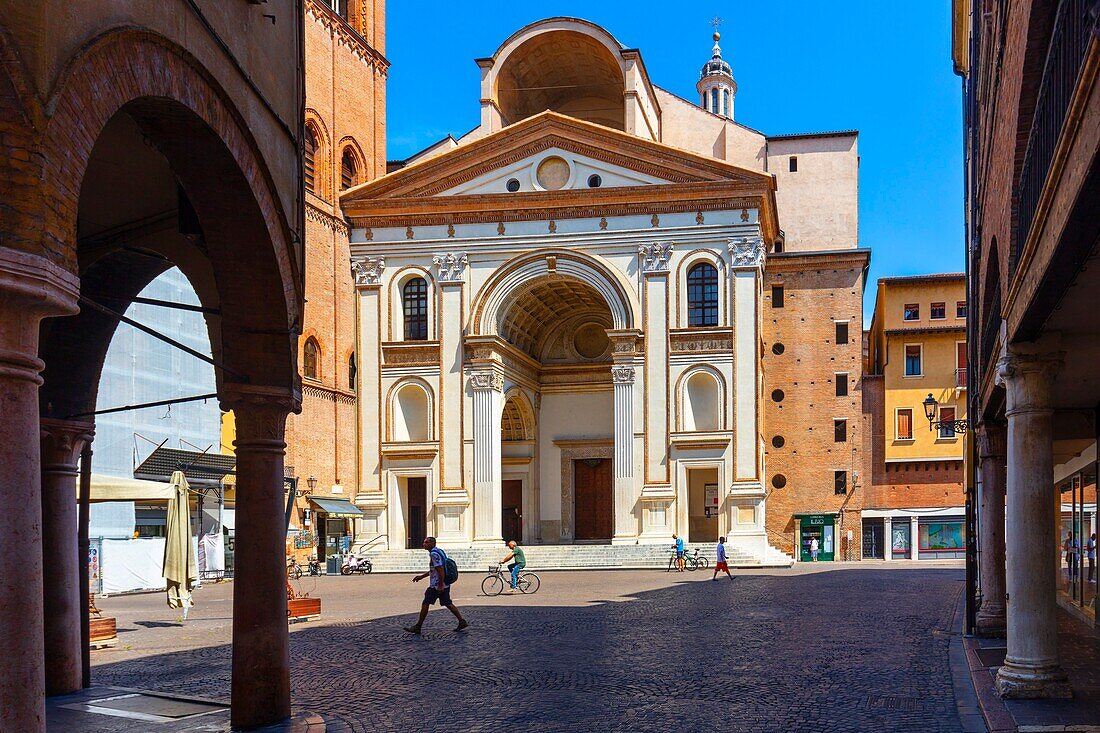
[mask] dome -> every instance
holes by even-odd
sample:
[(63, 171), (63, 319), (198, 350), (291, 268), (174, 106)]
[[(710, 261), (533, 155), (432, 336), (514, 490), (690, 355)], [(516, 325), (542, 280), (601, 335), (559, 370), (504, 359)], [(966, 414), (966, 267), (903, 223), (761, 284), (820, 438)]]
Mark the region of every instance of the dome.
[(701, 72), (701, 78), (717, 75), (733, 76), (731, 67), (722, 57), (721, 50), (718, 42), (721, 34), (715, 33), (714, 38), (715, 42), (712, 51), (712, 58), (703, 65)]

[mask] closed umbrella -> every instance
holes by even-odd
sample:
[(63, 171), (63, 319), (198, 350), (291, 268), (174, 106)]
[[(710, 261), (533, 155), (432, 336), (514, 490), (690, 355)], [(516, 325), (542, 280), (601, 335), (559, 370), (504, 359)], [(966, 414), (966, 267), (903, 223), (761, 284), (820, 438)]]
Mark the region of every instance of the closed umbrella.
[(171, 483), (173, 492), (168, 505), (163, 575), (167, 585), (167, 602), (170, 608), (182, 608), (182, 615), (185, 620), (189, 609), (193, 604), (192, 593), (193, 582), (197, 579), (197, 562), (191, 540), (190, 515), (187, 480), (181, 471), (176, 471), (172, 474)]

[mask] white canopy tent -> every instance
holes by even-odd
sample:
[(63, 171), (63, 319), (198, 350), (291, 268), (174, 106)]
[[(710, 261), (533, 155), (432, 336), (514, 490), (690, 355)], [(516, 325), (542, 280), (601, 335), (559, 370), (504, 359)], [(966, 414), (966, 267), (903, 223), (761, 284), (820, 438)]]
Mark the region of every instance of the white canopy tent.
[(167, 483), (103, 475), (92, 473), (90, 502), (143, 501), (169, 500), (173, 494), (173, 488), (171, 484)]

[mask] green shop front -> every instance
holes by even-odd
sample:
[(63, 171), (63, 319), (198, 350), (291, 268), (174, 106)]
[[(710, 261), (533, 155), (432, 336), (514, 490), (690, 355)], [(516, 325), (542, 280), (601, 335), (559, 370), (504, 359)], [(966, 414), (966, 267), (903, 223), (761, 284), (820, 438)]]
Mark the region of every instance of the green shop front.
[(818, 552), (817, 561), (834, 561), (837, 541), (836, 534), (837, 513), (823, 513), (802, 513), (794, 515), (798, 528), (799, 561), (806, 562), (812, 562), (811, 548), (813, 540), (817, 540)]

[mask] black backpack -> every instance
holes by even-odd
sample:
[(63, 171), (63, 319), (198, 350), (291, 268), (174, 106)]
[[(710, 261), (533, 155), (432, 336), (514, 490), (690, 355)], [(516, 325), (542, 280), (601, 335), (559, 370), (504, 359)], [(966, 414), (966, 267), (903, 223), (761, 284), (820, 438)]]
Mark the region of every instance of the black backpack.
[(432, 550), (438, 550), (443, 557), (444, 578), (447, 585), (451, 585), (455, 583), (459, 576), (459, 570), (456, 562), (448, 557), (446, 553), (440, 548), (437, 547)]

